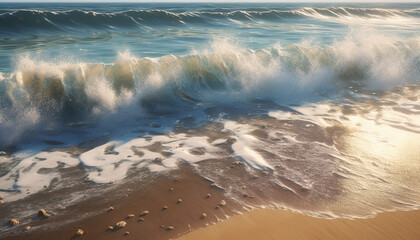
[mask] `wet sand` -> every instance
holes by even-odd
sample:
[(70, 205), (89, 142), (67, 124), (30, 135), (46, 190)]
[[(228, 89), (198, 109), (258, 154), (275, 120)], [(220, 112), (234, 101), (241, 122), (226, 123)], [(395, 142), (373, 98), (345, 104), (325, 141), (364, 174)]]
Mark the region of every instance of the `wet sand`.
[[(56, 211), (57, 215), (44, 218), (37, 217), (38, 209), (33, 209), (33, 218), (18, 225), (10, 228), (10, 235), (0, 238), (6, 240), (34, 240), (41, 239), (45, 240), (68, 239), (154, 239), (158, 240), (169, 239), (191, 240), (222, 239), (354, 239), (420, 239), (420, 211), (394, 212), (382, 213), (373, 218), (353, 220), (347, 219), (324, 219), (311, 217), (285, 210), (277, 210), (261, 209), (241, 214), (237, 210), (244, 212), (243, 206), (227, 196), (226, 191), (197, 174), (193, 166), (184, 164), (169, 175), (160, 175), (153, 178), (146, 188), (138, 187), (134, 184), (120, 185), (117, 189), (99, 197), (68, 206), (64, 210), (56, 209), (46, 209), (49, 214)], [(250, 205), (258, 206), (258, 199), (247, 197), (245, 201)], [(122, 228), (116, 228), (116, 222), (125, 221), (127, 225)], [(75, 235), (78, 229), (84, 230), (82, 236)], [(226, 201), (226, 206), (219, 206), (222, 200)], [(147, 215), (142, 216), (142, 211), (149, 211)], [(29, 231), (24, 230), (28, 226), (32, 226)], [(113, 231), (106, 228), (110, 226), (114, 227)], [(234, 171), (240, 170), (236, 168), (228, 168)], [(2, 208), (8, 208), (6, 203)], [(108, 209), (111, 205), (113, 210)]]
[[(170, 176), (162, 175), (153, 180), (148, 187), (136, 189), (136, 186), (121, 186), (118, 191), (109, 192), (100, 198), (95, 198), (77, 205), (67, 206), (65, 210), (53, 209), (45, 209), (50, 214), (56, 211), (57, 215), (44, 218), (37, 217), (38, 209), (33, 209), (33, 217), (30, 222), (8, 227), (13, 228), (9, 235), (1, 239), (37, 240), (78, 239), (99, 239), (103, 240), (110, 239), (172, 239), (180, 236), (185, 233), (225, 219), (229, 216), (235, 215), (232, 210), (239, 207), (235, 202), (224, 196), (224, 191), (205, 179), (194, 173), (194, 169), (190, 166), (184, 165), (180, 170), (176, 170)], [(121, 221), (125, 221), (127, 226), (118, 229), (115, 224)], [(83, 235), (77, 236), (75, 232), (79, 229), (83, 230)], [(220, 206), (222, 199), (226, 202), (226, 206)], [(142, 211), (148, 211), (148, 215), (142, 215)], [(24, 229), (28, 226), (32, 226), (28, 232)], [(114, 226), (113, 230), (106, 229), (110, 226)], [(125, 190), (121, 194), (121, 187)], [(120, 196), (112, 196), (117, 193)]]
[(307, 216), (289, 211), (283, 210), (259, 209), (240, 215), (235, 216), (229, 220), (209, 227), (192, 232), (178, 239), (179, 240), (193, 240), (198, 239), (202, 240), (229, 239), (253, 240), (258, 239), (262, 240), (269, 239), (321, 239), (325, 240), (332, 239), (362, 239), (371, 240), (375, 239), (388, 240), (403, 239), (412, 240), (416, 240), (420, 239), (420, 211), (392, 212), (381, 213), (372, 218), (351, 220), (349, 219), (324, 219)]

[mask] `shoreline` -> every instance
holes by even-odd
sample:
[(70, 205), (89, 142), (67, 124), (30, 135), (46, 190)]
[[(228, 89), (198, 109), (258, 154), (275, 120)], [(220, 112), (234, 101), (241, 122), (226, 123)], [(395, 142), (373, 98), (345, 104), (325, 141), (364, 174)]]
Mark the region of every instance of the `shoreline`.
[(420, 210), (404, 211), (386, 212), (380, 213), (371, 218), (361, 219), (345, 219), (341, 218), (331, 219), (318, 218), (304, 215), (287, 210), (271, 209), (258, 209), (235, 216), (228, 220), (197, 230), (191, 232), (177, 239), (178, 240), (192, 240), (196, 239), (205, 240), (238, 239), (247, 240), (262, 239), (260, 240), (271, 239), (321, 239), (325, 240), (332, 239), (370, 239), (393, 240), (398, 239), (417, 240), (420, 236)]

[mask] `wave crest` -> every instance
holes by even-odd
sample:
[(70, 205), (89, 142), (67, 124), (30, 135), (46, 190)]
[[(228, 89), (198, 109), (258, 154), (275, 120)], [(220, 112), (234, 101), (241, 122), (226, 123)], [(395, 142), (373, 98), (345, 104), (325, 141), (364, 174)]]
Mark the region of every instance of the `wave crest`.
[(285, 104), (298, 103), (320, 95), (328, 95), (350, 88), (366, 88), (374, 90), (385, 90), (413, 83), (417, 85), (420, 81), (420, 37), (404, 40), (372, 34), (358, 32), (349, 34), (346, 40), (327, 46), (311, 46), (291, 45), (284, 47), (277, 46), (259, 50), (252, 50), (240, 47), (227, 40), (215, 40), (209, 50), (194, 51), (188, 56), (176, 56), (170, 55), (155, 59), (134, 57), (128, 52), (121, 53), (117, 61), (111, 64), (93, 63), (52, 62), (37, 60), (27, 56), (21, 58), (14, 73), (0, 73), (0, 130), (3, 136), (13, 139), (40, 122), (49, 121), (68, 121), (72, 119), (90, 118), (118, 112), (127, 107), (150, 111), (173, 111), (178, 107), (183, 107), (198, 103), (225, 104), (232, 104), (249, 101), (257, 98), (270, 100)]
[(31, 32), (40, 30), (59, 31), (77, 31), (80, 27), (98, 29), (112, 29), (116, 28), (123, 29), (162, 25), (193, 24), (215, 24), (215, 20), (227, 20), (231, 19), (239, 21), (257, 21), (261, 20), (276, 21), (284, 19), (307, 17), (325, 20), (331, 19), (336, 20), (389, 20), (393, 21), (398, 20), (417, 22), (420, 15), (419, 10), (397, 10), (391, 9), (369, 8), (334, 7), (322, 8), (307, 8), (309, 7), (295, 10), (280, 10), (254, 11), (238, 10), (227, 12), (208, 11), (184, 12), (174, 12), (162, 10), (133, 10), (109, 13), (77, 10), (64, 11), (19, 10), (11, 12), (5, 12), (0, 14), (0, 29), (4, 32)]

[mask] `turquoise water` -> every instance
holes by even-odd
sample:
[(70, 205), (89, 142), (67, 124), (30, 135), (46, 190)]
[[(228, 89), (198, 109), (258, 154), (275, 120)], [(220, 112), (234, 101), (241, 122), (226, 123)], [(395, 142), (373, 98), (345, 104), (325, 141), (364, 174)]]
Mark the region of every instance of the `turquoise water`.
[(99, 63), (103, 62), (110, 63), (116, 61), (119, 52), (129, 50), (132, 55), (138, 57), (159, 57), (171, 54), (178, 56), (190, 54), (192, 50), (205, 48), (216, 38), (229, 38), (247, 48), (256, 50), (279, 44), (283, 46), (309, 41), (316, 45), (330, 44), (345, 37), (350, 28), (364, 27), (368, 26), (382, 33), (390, 33), (405, 37), (418, 36), (420, 12), (418, 4), (284, 4), (274, 3), (212, 4), (208, 3), (194, 4), (173, 3), (169, 4), (156, 3), (116, 4), (109, 3), (93, 4), (82, 4), (70, 3), (62, 4), (40, 3), (0, 3), (0, 72), (10, 72), (16, 69), (16, 61), (23, 55), (29, 54), (33, 57), (56, 62), (68, 60)]

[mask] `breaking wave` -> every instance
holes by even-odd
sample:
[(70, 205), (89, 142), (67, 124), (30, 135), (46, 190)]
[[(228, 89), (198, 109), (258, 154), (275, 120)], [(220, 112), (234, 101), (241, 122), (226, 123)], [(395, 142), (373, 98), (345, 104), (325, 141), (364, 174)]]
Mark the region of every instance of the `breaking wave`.
[(128, 51), (120, 53), (117, 61), (111, 64), (97, 63), (48, 61), (27, 55), (19, 57), (14, 73), (0, 73), (0, 135), (7, 136), (1, 139), (0, 145), (11, 144), (27, 131), (36, 128), (41, 124), (88, 119), (93, 119), (114, 113), (121, 113), (122, 109), (133, 109), (150, 113), (165, 111), (174, 111), (178, 108), (189, 107), (199, 104), (232, 104), (243, 103), (256, 99), (265, 99), (284, 104), (291, 104), (309, 100), (321, 96), (331, 96), (338, 92), (358, 88), (364, 88), (374, 90), (387, 90), (400, 86), (420, 83), (420, 38), (402, 39), (358, 32), (349, 34), (345, 40), (324, 46), (292, 45), (283, 47), (275, 46), (259, 50), (251, 50), (237, 45), (226, 39), (215, 40), (207, 50), (193, 51), (189, 55), (183, 56), (170, 55), (155, 59), (134, 57)]

